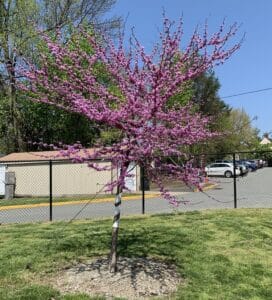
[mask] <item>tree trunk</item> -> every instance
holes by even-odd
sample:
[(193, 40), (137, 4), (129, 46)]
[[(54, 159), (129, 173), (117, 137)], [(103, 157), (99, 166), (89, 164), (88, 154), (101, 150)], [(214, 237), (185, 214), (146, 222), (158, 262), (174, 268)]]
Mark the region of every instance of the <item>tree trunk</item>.
[[(115, 207), (114, 212), (114, 216), (112, 230), (112, 234), (111, 249), (109, 261), (109, 271), (114, 274), (117, 270), (117, 247), (118, 237), (120, 218), (120, 208), (121, 204), (122, 192), (124, 187), (125, 177), (126, 172), (129, 166), (129, 160), (122, 165), (120, 169), (119, 182), (117, 186), (117, 190), (114, 205)], [(129, 154), (128, 152), (127, 155)]]
[(120, 216), (120, 208), (121, 204), (122, 188), (118, 186), (114, 205), (115, 206), (114, 217), (112, 229), (112, 234), (111, 249), (109, 263), (109, 270), (111, 273), (115, 273), (117, 270), (117, 245), (119, 228)]
[(22, 139), (19, 121), (19, 115), (20, 113), (17, 107), (17, 100), (16, 91), (12, 86), (10, 97), (10, 112), (11, 122), (13, 137), (13, 151), (17, 152), (22, 151), (24, 151), (23, 139)]

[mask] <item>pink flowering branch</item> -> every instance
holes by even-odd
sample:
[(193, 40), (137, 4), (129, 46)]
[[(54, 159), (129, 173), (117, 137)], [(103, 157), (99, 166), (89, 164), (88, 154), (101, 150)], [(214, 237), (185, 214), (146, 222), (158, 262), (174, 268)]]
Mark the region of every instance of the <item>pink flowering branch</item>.
[[(21, 88), (29, 92), (30, 98), (34, 101), (47, 103), (69, 111), (81, 114), (93, 121), (121, 130), (123, 138), (118, 142), (109, 147), (99, 147), (96, 152), (91, 155), (77, 156), (78, 149), (71, 146), (60, 153), (77, 161), (86, 161), (102, 156), (111, 158), (114, 166), (127, 164), (132, 161), (139, 165), (144, 165), (149, 170), (155, 158), (162, 157), (161, 166), (167, 168), (172, 175), (185, 181), (195, 182), (198, 175), (192, 171), (185, 172), (183, 168), (174, 170), (173, 166), (163, 162), (163, 158), (169, 156), (184, 157), (184, 146), (196, 144), (211, 138), (216, 135), (208, 130), (209, 119), (197, 113), (193, 112), (191, 104), (181, 107), (168, 107), (168, 101), (172, 96), (183, 92), (184, 84), (211, 68), (224, 62), (240, 47), (240, 43), (227, 48), (227, 42), (236, 34), (237, 28), (236, 23), (224, 34), (224, 23), (216, 33), (209, 38), (206, 25), (203, 35), (195, 31), (187, 47), (182, 52), (180, 45), (182, 38), (182, 22), (179, 23), (176, 30), (172, 30), (173, 24), (165, 17), (159, 42), (149, 56), (134, 35), (131, 50), (128, 54), (121, 39), (116, 47), (114, 42), (101, 35), (94, 33), (79, 32), (80, 36), (86, 40), (92, 49), (91, 54), (81, 47), (78, 39), (73, 39), (64, 47), (60, 41), (54, 41), (44, 34), (44, 40), (48, 47), (50, 56), (42, 56), (42, 66), (38, 69), (34, 64), (22, 72), (27, 80), (24, 84), (20, 83)], [(118, 95), (114, 94), (105, 83), (101, 81), (97, 75), (97, 70), (101, 65), (112, 85), (119, 91)], [(97, 169), (96, 165), (89, 162), (89, 166)], [(121, 176), (114, 184), (120, 184)]]

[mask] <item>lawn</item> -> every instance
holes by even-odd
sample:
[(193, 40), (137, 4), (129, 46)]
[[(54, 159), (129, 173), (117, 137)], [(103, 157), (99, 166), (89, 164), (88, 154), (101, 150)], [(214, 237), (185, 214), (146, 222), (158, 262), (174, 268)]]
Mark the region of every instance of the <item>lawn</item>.
[[(171, 299), (272, 299), (272, 209), (239, 209), (233, 210), (208, 211), (122, 218), (119, 243), (120, 256), (142, 256), (156, 257), (175, 263), (185, 282)], [(60, 300), (81, 300), (94, 299), (84, 295), (69, 295), (63, 296), (51, 287), (42, 284), (44, 278), (49, 277), (56, 271), (92, 257), (107, 254), (109, 247), (111, 228), (111, 220), (63, 222), (19, 225), (2, 225), (0, 233), (0, 299), (11, 300), (47, 300), (51, 299)]]

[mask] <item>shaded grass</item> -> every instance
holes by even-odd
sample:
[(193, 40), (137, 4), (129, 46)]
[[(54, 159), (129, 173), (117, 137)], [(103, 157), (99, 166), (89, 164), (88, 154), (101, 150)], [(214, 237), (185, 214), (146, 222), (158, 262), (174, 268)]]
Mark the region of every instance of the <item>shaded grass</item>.
[[(180, 273), (185, 279), (186, 284), (181, 286), (172, 299), (272, 299), (272, 209), (240, 209), (238, 210), (227, 210), (155, 215), (147, 217), (131, 217), (122, 219), (119, 240), (119, 255), (126, 256), (156, 257), (175, 263)], [(0, 299), (40, 299), (73, 300), (100, 299), (90, 297), (86, 295), (62, 295), (51, 287), (44, 286), (41, 282), (55, 272), (92, 257), (108, 254), (111, 231), (111, 220), (103, 220), (99, 221), (76, 221), (72, 223), (59, 222), (53, 223), (14, 225), (0, 226)]]

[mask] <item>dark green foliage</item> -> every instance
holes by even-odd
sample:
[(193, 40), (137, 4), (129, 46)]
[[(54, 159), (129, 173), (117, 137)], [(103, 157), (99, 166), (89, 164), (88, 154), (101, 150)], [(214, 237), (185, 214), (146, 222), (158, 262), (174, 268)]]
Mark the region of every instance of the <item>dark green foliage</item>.
[(86, 118), (76, 113), (72, 114), (46, 104), (40, 103), (34, 103), (28, 100), (25, 100), (21, 113), (24, 119), (22, 126), (22, 131), (25, 141), (31, 141), (28, 145), (28, 151), (37, 148), (33, 144), (33, 142), (39, 142), (41, 139), (43, 142), (56, 144), (60, 141), (67, 144), (72, 144), (79, 140), (84, 146), (91, 146), (99, 134), (98, 126)]
[(220, 88), (220, 84), (218, 78), (216, 78), (214, 72), (211, 71), (201, 75), (195, 80), (193, 84), (194, 94), (194, 101), (199, 107), (199, 109), (203, 114), (215, 117), (217, 117), (226, 113), (229, 113), (231, 109), (219, 96), (218, 93)]
[[(51, 0), (23, 0), (19, 1), (11, 0), (2, 0), (0, 4), (0, 116), (0, 153), (31, 150), (27, 141), (37, 141), (41, 140), (48, 143), (61, 141), (68, 144), (73, 143), (79, 140), (86, 146), (90, 145), (96, 137), (97, 129), (93, 128), (93, 124), (75, 114), (68, 114), (52, 108), (48, 109), (46, 105), (30, 104), (17, 88), (15, 82), (18, 75), (17, 71), (20, 66), (25, 66), (24, 59), (39, 66), (40, 53), (44, 53), (41, 46), (40, 33), (37, 34), (37, 28), (41, 28), (50, 35), (55, 35), (57, 28), (61, 30), (63, 41), (67, 42), (75, 29), (82, 25), (92, 31), (95, 26), (108, 34), (114, 34), (121, 26), (122, 21), (120, 17), (105, 18), (105, 14), (112, 8), (116, 0), (81, 0), (73, 1)], [(88, 47), (83, 43), (82, 47)]]
[[(216, 137), (202, 145), (195, 146), (189, 151), (195, 153), (209, 153), (218, 154), (218, 158), (222, 158), (222, 153), (225, 153), (237, 151), (249, 151), (255, 149), (255, 148), (259, 141), (258, 135), (259, 131), (255, 128), (252, 127), (250, 118), (244, 110), (234, 109), (232, 108), (221, 99), (219, 95), (220, 83), (212, 70), (201, 75), (193, 81), (190, 88), (192, 95), (192, 99), (196, 105), (196, 110), (200, 112), (204, 115), (210, 118), (209, 128), (213, 131), (220, 133), (220, 136)], [(184, 93), (188, 95), (188, 92)]]

